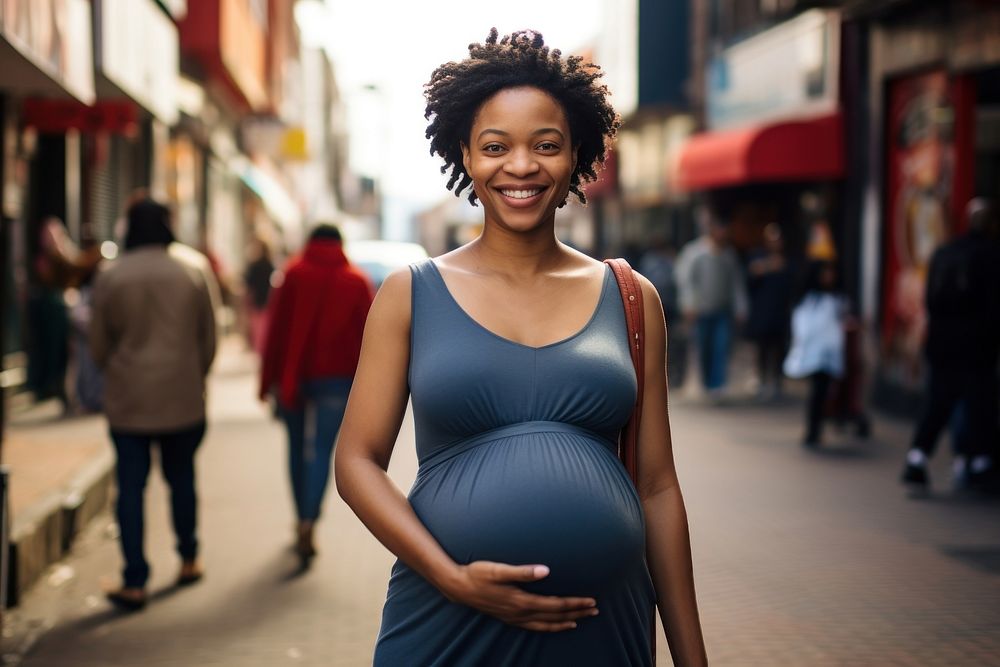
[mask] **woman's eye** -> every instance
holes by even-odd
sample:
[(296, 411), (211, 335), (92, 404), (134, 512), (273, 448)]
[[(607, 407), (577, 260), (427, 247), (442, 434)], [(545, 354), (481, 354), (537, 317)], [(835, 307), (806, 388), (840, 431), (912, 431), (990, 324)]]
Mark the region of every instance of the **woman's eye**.
[(538, 146), (538, 149), (545, 151), (550, 151), (559, 150), (559, 145), (552, 142), (544, 142)]
[(499, 144), (487, 144), (483, 150), (488, 153), (498, 153), (504, 150), (503, 146)]

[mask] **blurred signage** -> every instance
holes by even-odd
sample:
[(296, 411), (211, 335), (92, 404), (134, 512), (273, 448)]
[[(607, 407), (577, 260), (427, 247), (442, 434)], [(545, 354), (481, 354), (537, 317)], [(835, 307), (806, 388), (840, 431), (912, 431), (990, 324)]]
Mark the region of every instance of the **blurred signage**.
[(729, 47), (711, 61), (707, 70), (707, 120), (710, 128), (717, 129), (788, 117), (825, 114), (835, 110), (838, 102), (839, 16), (836, 12), (811, 10), (764, 32)]
[(306, 130), (300, 126), (293, 126), (286, 129), (283, 134), (281, 149), (281, 155), (285, 160), (304, 161), (309, 160), (308, 139)]
[(301, 126), (287, 126), (277, 119), (266, 117), (252, 117), (243, 120), (241, 124), (241, 135), (242, 145), (247, 154), (265, 156), (270, 159), (280, 159), (286, 161), (304, 161), (309, 159), (307, 131)]
[(258, 21), (257, 12), (246, 0), (219, 0), (220, 48), (222, 63), (252, 108), (256, 110), (264, 107), (267, 102), (265, 63), (266, 50), (264, 26)]
[(968, 81), (962, 77), (950, 78), (943, 69), (903, 78), (891, 82), (888, 92), (887, 125), (887, 173), (884, 282), (882, 333), (885, 365), (901, 384), (915, 384), (926, 323), (924, 291), (930, 259), (937, 247), (956, 233), (960, 212), (971, 195), (970, 184), (958, 171), (962, 161), (970, 161), (972, 148), (958, 131), (958, 126), (969, 121), (973, 113)]
[(94, 133), (105, 132), (134, 136), (138, 134), (138, 116), (135, 105), (128, 101), (114, 100), (107, 101), (101, 100), (90, 106), (71, 100), (39, 99), (34, 98), (25, 100), (23, 107), (24, 124), (35, 129), (39, 132), (61, 134), (71, 130)]
[(175, 25), (154, 0), (95, 0), (95, 13), (99, 18), (99, 32), (97, 54), (98, 69), (108, 80), (166, 124), (171, 125), (178, 121), (177, 82), (179, 67), (178, 35)]
[[(95, 99), (91, 35), (92, 31), (90, 4), (87, 0), (0, 0), (0, 35), (17, 51), (35, 67), (81, 102), (90, 103)], [(0, 68), (0, 84), (18, 87), (44, 89), (44, 85), (35, 85), (30, 81), (9, 81), (7, 76), (18, 76), (12, 63)]]

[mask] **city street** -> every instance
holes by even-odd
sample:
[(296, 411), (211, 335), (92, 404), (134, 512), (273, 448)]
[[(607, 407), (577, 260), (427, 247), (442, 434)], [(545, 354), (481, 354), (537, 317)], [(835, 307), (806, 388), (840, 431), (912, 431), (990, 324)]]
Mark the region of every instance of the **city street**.
[[(909, 426), (879, 419), (873, 441), (858, 444), (831, 429), (826, 447), (814, 453), (799, 446), (801, 405), (791, 400), (779, 406), (707, 406), (685, 396), (672, 407), (674, 445), (690, 518), (701, 611), (712, 664), (733, 666), (1000, 665), (1000, 503), (950, 493), (945, 445), (931, 471), (936, 492), (925, 499), (909, 499), (896, 480)], [(171, 586), (178, 564), (172, 550), (164, 486), (155, 472), (147, 494), (147, 549), (153, 566), (152, 603), (141, 613), (121, 616), (106, 605), (100, 587), (117, 584), (119, 556), (110, 513), (102, 517), (79, 541), (71, 558), (52, 569), (6, 620), (4, 663), (36, 667), (192, 666), (369, 665), (391, 557), (365, 530), (331, 488), (319, 536), (319, 555), (312, 570), (299, 577), (291, 550), (292, 512), (285, 476), (283, 431), (254, 398), (253, 364), (245, 356), (224, 358), (212, 378), (210, 431), (199, 455), (202, 540), (207, 576), (200, 585), (179, 591)], [(400, 485), (408, 488), (415, 471), (412, 422), (405, 421), (391, 470)], [(659, 644), (660, 665), (670, 665), (664, 641)]]

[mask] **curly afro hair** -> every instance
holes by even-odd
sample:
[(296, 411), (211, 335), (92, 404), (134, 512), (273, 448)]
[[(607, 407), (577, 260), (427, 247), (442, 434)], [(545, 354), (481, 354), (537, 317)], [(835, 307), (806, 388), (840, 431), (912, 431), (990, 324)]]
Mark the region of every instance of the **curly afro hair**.
[[(426, 136), (430, 141), (430, 153), (440, 155), (444, 160), (441, 173), (451, 172), (447, 187), (459, 196), (472, 182), (463, 165), (461, 145), (468, 142), (475, 116), (482, 104), (499, 91), (512, 87), (529, 86), (543, 90), (558, 101), (566, 114), (573, 144), (577, 151), (577, 165), (571, 176), (569, 190), (586, 204), (582, 185), (597, 178), (597, 171), (603, 166), (608, 149), (620, 125), (620, 119), (608, 101), (609, 89), (598, 81), (603, 75), (599, 68), (577, 56), (563, 58), (560, 51), (545, 46), (541, 33), (529, 30), (518, 31), (498, 39), (498, 30), (492, 28), (484, 44), (469, 44), (470, 57), (462, 61), (443, 64), (434, 71), (424, 93), (427, 103), (424, 117), (431, 121), (426, 130)], [(477, 197), (473, 189), (467, 197), (476, 206)]]

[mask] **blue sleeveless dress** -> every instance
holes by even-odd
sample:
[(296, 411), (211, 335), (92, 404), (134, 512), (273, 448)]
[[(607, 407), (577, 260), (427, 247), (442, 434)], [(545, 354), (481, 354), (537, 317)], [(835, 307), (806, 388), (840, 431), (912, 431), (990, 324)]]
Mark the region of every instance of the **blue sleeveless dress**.
[(578, 620), (578, 628), (551, 634), (518, 629), (470, 608), (450, 602), (429, 582), (398, 560), (393, 568), (374, 658), (376, 666), (602, 666), (651, 665), (649, 638), (654, 591), (646, 568), (644, 519), (638, 496), (616, 454), (616, 440), (632, 409), (637, 383), (629, 354), (623, 305), (612, 271), (607, 267), (600, 300), (590, 320), (577, 334), (537, 349), (502, 338), (476, 323), (454, 300), (432, 260), (412, 265), (412, 309), (409, 383), (414, 413), (419, 470), (408, 499), (420, 519), (451, 557), (460, 563), (487, 560), (511, 564), (545, 564), (551, 575), (523, 588), (541, 594), (595, 597), (600, 615)]

